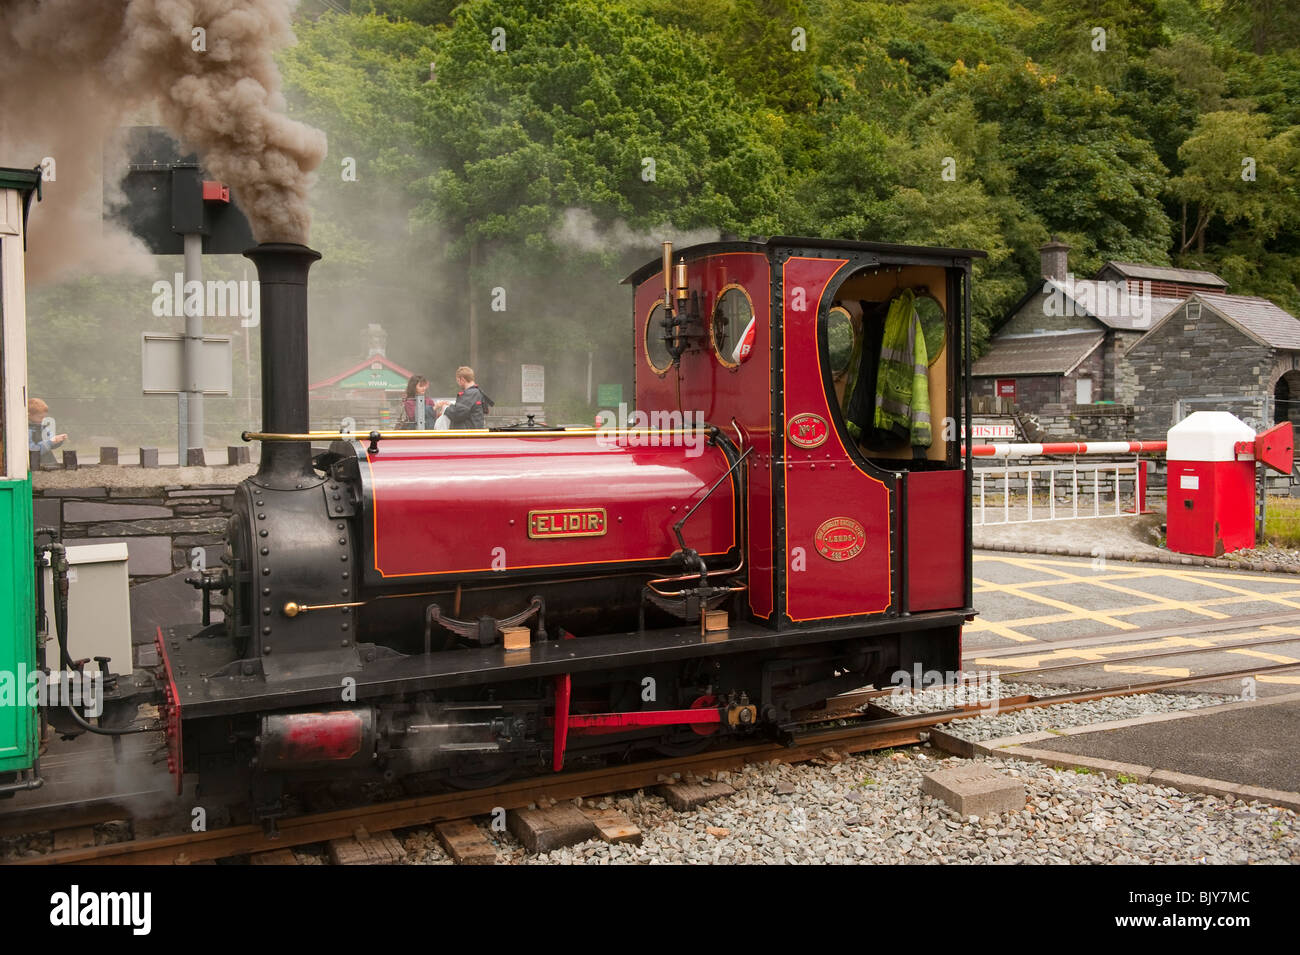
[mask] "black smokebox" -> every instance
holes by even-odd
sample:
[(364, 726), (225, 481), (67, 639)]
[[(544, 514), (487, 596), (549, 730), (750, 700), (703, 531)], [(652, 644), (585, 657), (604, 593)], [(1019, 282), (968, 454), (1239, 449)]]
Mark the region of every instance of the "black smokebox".
[[(254, 262), (258, 272), (260, 304), (261, 378), (263, 409), (263, 432), (305, 434), (309, 429), (308, 329), (307, 278), (311, 266), (321, 254), (303, 245), (288, 243), (262, 243), (243, 254)], [(291, 487), (305, 478), (314, 479), (310, 441), (263, 441), (258, 478), (272, 486)]]

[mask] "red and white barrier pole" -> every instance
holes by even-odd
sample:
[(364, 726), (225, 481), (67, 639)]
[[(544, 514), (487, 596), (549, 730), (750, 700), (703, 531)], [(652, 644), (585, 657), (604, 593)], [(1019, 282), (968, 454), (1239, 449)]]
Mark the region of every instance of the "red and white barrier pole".
[(1004, 458), (1061, 454), (1077, 455), (1095, 454), (1164, 453), (1167, 448), (1167, 441), (1120, 441), (1116, 442), (1097, 442), (1019, 443), (974, 445), (971, 450), (974, 456)]

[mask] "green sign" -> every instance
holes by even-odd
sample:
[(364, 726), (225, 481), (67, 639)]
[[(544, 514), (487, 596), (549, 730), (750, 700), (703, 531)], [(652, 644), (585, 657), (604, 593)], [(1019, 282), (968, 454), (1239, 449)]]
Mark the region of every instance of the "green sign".
[(617, 408), (623, 401), (623, 386), (619, 383), (611, 384), (598, 384), (597, 405), (602, 408)]
[(378, 369), (365, 369), (343, 379), (337, 383), (335, 387), (342, 390), (382, 390), (405, 391), (407, 379), (398, 375), (386, 367)]

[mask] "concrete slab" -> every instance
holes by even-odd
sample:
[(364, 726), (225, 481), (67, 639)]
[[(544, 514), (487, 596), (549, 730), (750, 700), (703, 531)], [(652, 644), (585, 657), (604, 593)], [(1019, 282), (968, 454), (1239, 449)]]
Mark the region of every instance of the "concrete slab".
[(922, 792), (942, 800), (962, 816), (986, 816), (1006, 811), (1019, 811), (1025, 807), (1025, 789), (1022, 783), (987, 767), (975, 765), (937, 771), (922, 775)]

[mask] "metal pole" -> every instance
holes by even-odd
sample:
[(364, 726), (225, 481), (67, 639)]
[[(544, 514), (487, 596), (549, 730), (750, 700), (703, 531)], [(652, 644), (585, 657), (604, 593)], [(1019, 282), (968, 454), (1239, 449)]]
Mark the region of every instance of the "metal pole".
[(469, 296), (469, 307), (468, 312), (469, 326), (468, 330), (469, 364), (479, 373), (478, 341), (477, 291), (475, 285), (475, 275), (477, 267), (477, 241), (470, 245), (469, 256), (469, 267), (467, 271), (467, 281)]
[[(199, 378), (201, 369), (203, 336), (203, 304), (192, 313), (187, 308), (185, 318), (185, 333), (183, 353), (183, 387), (188, 396), (184, 442), (180, 444), (178, 464), (187, 464), (189, 447), (204, 448), (204, 418), (203, 395)], [(195, 233), (184, 235), (184, 282), (187, 289), (190, 282), (202, 282), (202, 235)], [(200, 304), (204, 300), (200, 293)]]

